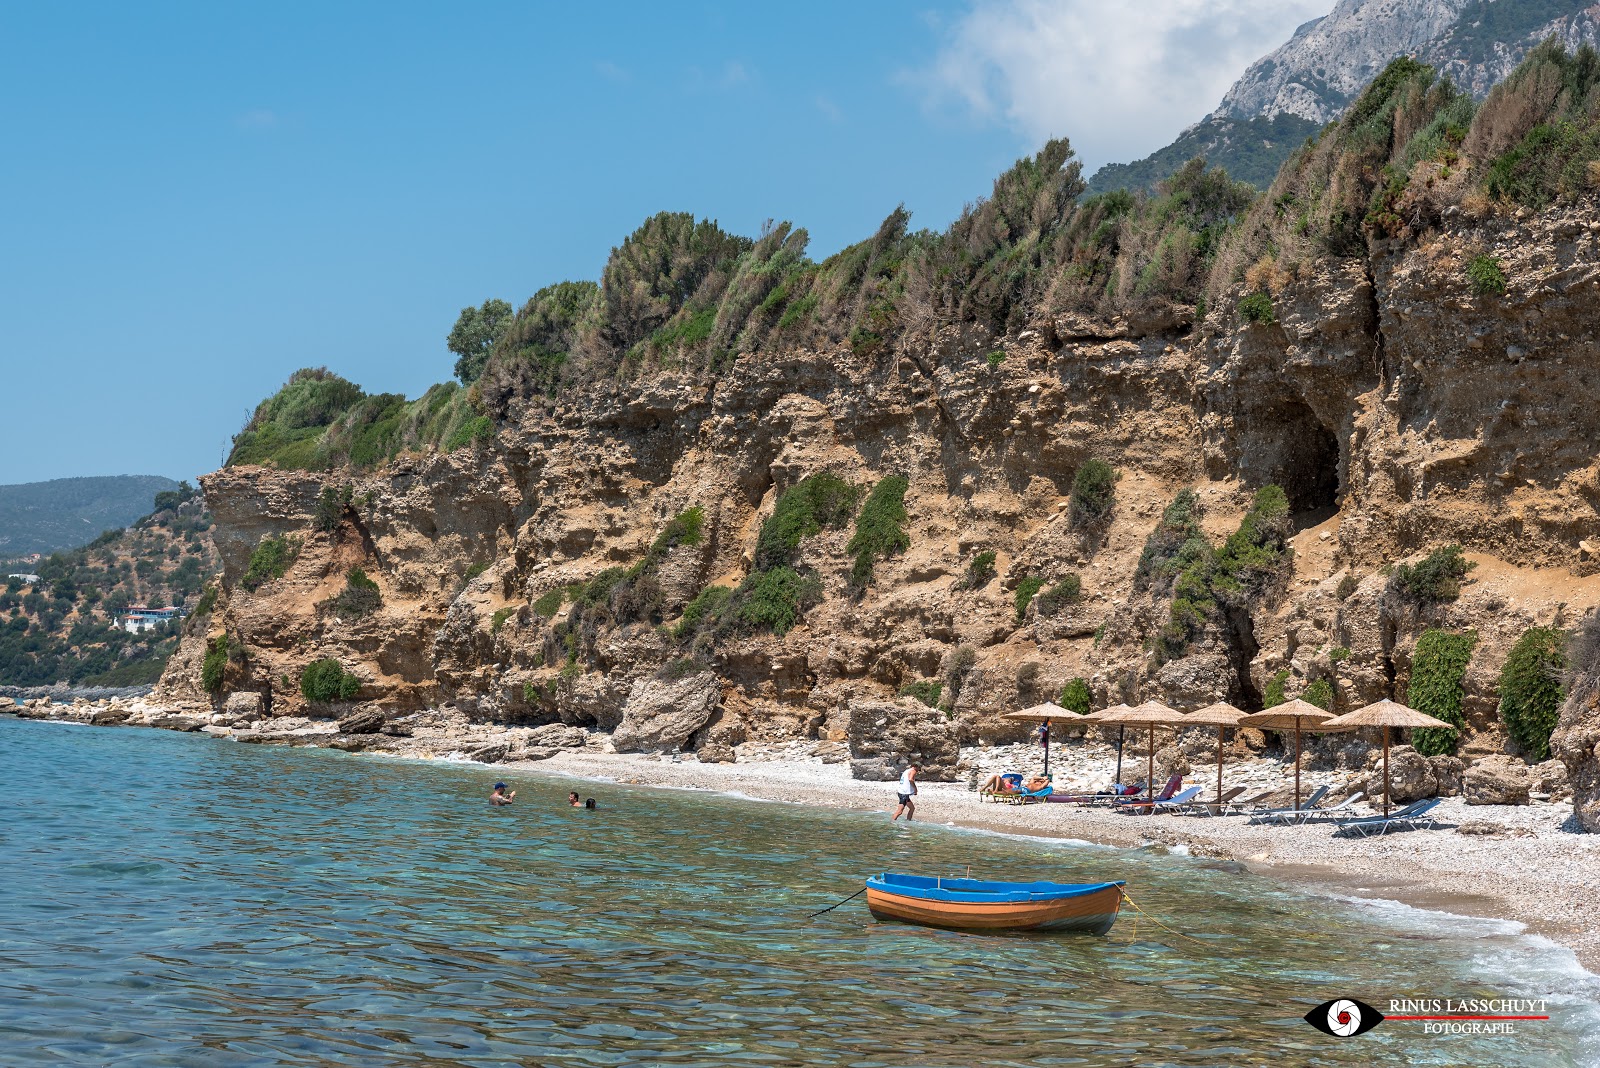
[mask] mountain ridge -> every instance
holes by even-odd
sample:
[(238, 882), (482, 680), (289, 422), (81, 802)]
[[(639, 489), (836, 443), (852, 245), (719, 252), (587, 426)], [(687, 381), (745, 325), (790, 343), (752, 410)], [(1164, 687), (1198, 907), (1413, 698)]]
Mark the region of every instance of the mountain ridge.
[(156, 493), (175, 491), (181, 485), (177, 480), (155, 475), (79, 476), (24, 484), (0, 485), (0, 557), (53, 552), (80, 547), (108, 529), (124, 527), (148, 513)]

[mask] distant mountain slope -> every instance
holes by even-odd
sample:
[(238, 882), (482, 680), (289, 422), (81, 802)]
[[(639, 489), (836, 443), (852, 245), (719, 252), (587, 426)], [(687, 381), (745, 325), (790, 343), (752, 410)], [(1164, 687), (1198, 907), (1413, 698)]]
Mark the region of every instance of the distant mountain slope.
[[(1513, 70), (1532, 46), (1553, 35), (1570, 49), (1600, 42), (1600, 5), (1586, 0), (1340, 0), (1329, 15), (1302, 25), (1284, 45), (1251, 65), (1228, 92), (1217, 109), (1167, 147), (1137, 163), (1107, 165), (1090, 179), (1090, 189), (1150, 188), (1198, 153), (1234, 176), (1264, 189), (1283, 161), (1307, 133), (1340, 116), (1347, 104), (1394, 58), (1409, 54), (1431, 65), (1478, 98)], [(1273, 136), (1291, 126), (1303, 131), (1293, 137)]]
[(1200, 156), (1213, 165), (1223, 167), (1231, 177), (1263, 189), (1271, 182), (1289, 151), (1319, 130), (1321, 125), (1288, 113), (1268, 118), (1236, 119), (1211, 116), (1185, 131), (1173, 144), (1142, 160), (1127, 164), (1112, 164), (1102, 167), (1089, 182), (1089, 192), (1096, 193), (1122, 188), (1149, 189), (1176, 172), (1187, 161)]
[(175, 490), (180, 483), (161, 476), (118, 475), (114, 476), (70, 478), (0, 487), (0, 556), (13, 556), (26, 553), (47, 553), (82, 546), (108, 529), (123, 527), (150, 512), (155, 493)]

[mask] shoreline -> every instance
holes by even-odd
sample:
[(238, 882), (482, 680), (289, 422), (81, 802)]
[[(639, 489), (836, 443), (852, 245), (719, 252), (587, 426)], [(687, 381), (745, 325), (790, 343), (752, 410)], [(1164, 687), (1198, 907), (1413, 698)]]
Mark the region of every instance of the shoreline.
[[(1467, 806), (1460, 797), (1447, 798), (1436, 811), (1445, 828), (1362, 839), (1334, 839), (1327, 823), (1293, 827), (1247, 825), (1244, 817), (1138, 816), (1062, 804), (985, 804), (963, 783), (921, 782), (918, 821), (980, 832), (1129, 849), (1164, 849), (1228, 863), (1286, 886), (1327, 896), (1390, 902), (1450, 915), (1512, 922), (1569, 950), (1584, 971), (1600, 976), (1600, 837), (1562, 830), (1572, 811), (1568, 804), (1537, 803), (1525, 806)], [(457, 724), (423, 727), (412, 737), (340, 734), (331, 721), (281, 721), (268, 738), (255, 730), (200, 723), (182, 713), (144, 706), (110, 724), (205, 732), (220, 741), (308, 746), (403, 760), (418, 760), (597, 783), (702, 791), (763, 801), (882, 814), (886, 821), (894, 808), (893, 784), (852, 779), (847, 761), (825, 761), (813, 753), (816, 742), (795, 742), (747, 748), (734, 763), (703, 764), (690, 755), (616, 754), (604, 734), (589, 734), (587, 744), (546, 751), (537, 759), (474, 760), (467, 757), (475, 745), (526, 735), (530, 729), (477, 724), (464, 736)], [(1110, 774), (1105, 750), (1062, 746), (1057, 755), (1061, 784), (1083, 775)], [(102, 707), (84, 704), (19, 718), (86, 725)], [(963, 758), (977, 765), (1026, 763), (1021, 749), (964, 751)], [(1229, 782), (1282, 775), (1276, 760), (1228, 767)], [(1502, 824), (1504, 835), (1460, 835), (1448, 826), (1469, 821)], [(1341, 773), (1312, 772), (1306, 782), (1338, 780)], [(1207, 784), (1208, 776), (1198, 768), (1192, 781)]]
[[(1240, 865), (1243, 870), (1301, 890), (1341, 898), (1391, 902), (1446, 915), (1520, 923), (1525, 934), (1541, 937), (1572, 951), (1580, 968), (1600, 977), (1600, 837), (1558, 831), (1569, 809), (1561, 805), (1467, 807), (1459, 798), (1448, 798), (1440, 810), (1445, 824), (1470, 819), (1500, 820), (1515, 812), (1550, 826), (1530, 836), (1488, 839), (1457, 835), (1452, 829), (1415, 831), (1368, 839), (1332, 839), (1328, 824), (1291, 827), (1246, 825), (1243, 817), (1204, 818), (1166, 814), (1149, 818), (1069, 805), (1005, 805), (982, 802), (960, 783), (919, 783), (920, 821), (965, 830), (1125, 849), (1158, 847)], [(566, 750), (549, 760), (509, 762), (499, 767), (585, 781), (712, 792), (762, 801), (881, 813), (887, 821), (894, 807), (890, 784), (849, 779), (847, 765), (799, 764), (791, 759), (714, 765), (642, 754), (600, 753)], [(1570, 842), (1575, 877), (1554, 890), (1537, 861), (1550, 852), (1552, 834)], [(1306, 857), (1320, 846), (1327, 847), (1325, 862)], [(832, 767), (840, 770), (835, 776), (816, 773)]]

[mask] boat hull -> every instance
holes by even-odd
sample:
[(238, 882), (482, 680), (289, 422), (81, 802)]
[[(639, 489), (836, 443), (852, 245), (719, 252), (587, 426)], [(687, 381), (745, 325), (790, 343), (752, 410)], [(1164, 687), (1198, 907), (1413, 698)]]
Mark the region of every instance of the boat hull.
[(991, 902), (944, 901), (904, 895), (868, 886), (866, 896), (867, 907), (875, 918), (950, 929), (984, 931), (1035, 931), (1074, 932), (1101, 935), (1108, 933), (1116, 919), (1122, 895), (1119, 886), (1110, 885), (1090, 893), (1049, 900)]

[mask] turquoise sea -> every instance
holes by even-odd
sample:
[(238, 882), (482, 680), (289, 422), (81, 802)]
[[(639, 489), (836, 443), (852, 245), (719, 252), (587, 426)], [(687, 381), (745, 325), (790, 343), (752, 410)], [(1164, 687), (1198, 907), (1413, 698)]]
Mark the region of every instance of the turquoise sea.
[[(1309, 895), (1200, 859), (996, 836), (709, 794), (578, 783), (601, 804), (594, 813), (564, 807), (573, 779), (236, 744), (203, 736), (0, 720), (0, 1065), (232, 1066), (781, 1065), (873, 1066), (1448, 1065), (1546, 1066), (1600, 1064), (1600, 981), (1577, 968), (1570, 953), (1503, 924)], [(1124, 915), (1107, 938), (967, 935), (873, 922), (858, 900), (807, 923), (806, 914), (850, 894), (875, 870), (962, 874), (1085, 881), (1126, 877), (1140, 905), (1199, 943)], [(1515, 1037), (1424, 1037), (1421, 1024), (1391, 1021), (1356, 1039), (1327, 1038), (1300, 1019), (1313, 1004), (1348, 995), (1382, 1008), (1390, 997), (1550, 997), (1552, 1020), (1519, 1025)], [(514, 807), (491, 811), (484, 800), (498, 773), (520, 790)]]

